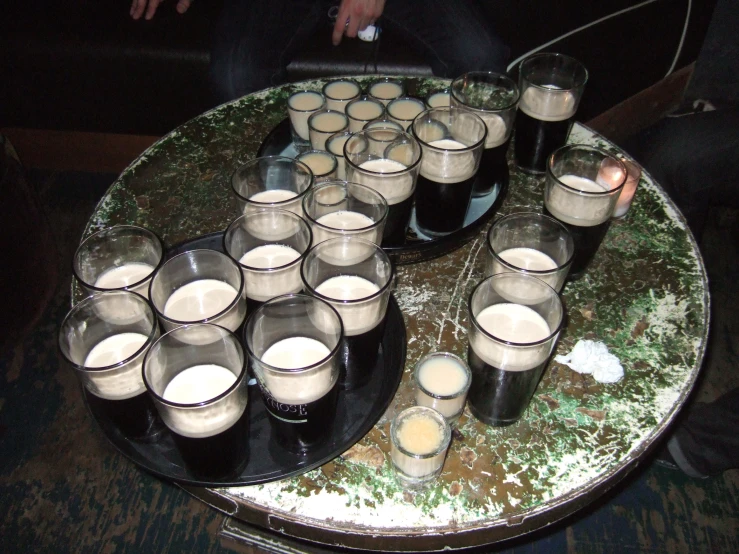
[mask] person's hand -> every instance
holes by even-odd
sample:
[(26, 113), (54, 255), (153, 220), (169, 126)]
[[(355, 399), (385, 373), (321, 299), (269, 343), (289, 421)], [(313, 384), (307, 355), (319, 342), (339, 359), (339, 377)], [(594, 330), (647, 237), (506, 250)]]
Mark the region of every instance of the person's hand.
[[(145, 13), (144, 19), (148, 20), (152, 19), (158, 7), (164, 0), (132, 0), (132, 4), (130, 10), (130, 14), (133, 19), (137, 20)], [(176, 7), (177, 12), (183, 14), (188, 10), (193, 0), (178, 0)]]
[[(382, 14), (386, 0), (342, 0), (339, 9), (332, 35), (332, 41), (334, 45), (339, 45), (344, 34), (349, 37), (356, 37), (358, 32), (365, 29), (368, 25), (373, 24), (378, 17)], [(349, 23), (347, 27), (347, 19), (349, 19)]]

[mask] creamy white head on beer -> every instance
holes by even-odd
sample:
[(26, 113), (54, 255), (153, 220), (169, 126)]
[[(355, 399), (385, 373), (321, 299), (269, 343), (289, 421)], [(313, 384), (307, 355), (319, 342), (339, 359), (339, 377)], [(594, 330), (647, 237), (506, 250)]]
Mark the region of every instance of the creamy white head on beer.
[[(124, 371), (98, 372), (88, 372), (89, 377), (96, 389), (96, 395), (111, 400), (122, 400), (136, 396), (144, 392), (145, 387), (141, 371), (143, 356), (139, 356), (137, 361), (133, 361)], [(97, 343), (87, 355), (83, 365), (88, 368), (100, 368), (112, 366), (130, 358), (141, 349), (148, 339), (145, 335), (133, 332), (126, 332), (110, 336)]]
[[(280, 244), (266, 244), (257, 247), (245, 253), (239, 260), (244, 274), (246, 287), (246, 293), (249, 298), (262, 302), (281, 295), (300, 291), (302, 287), (299, 271), (299, 264), (294, 262), (300, 258), (301, 254), (291, 246)], [(278, 271), (253, 271), (275, 269), (284, 268)]]
[(474, 154), (470, 152), (461, 152), (450, 155), (445, 151), (463, 150), (467, 147), (460, 142), (452, 139), (443, 139), (430, 142), (429, 146), (436, 148), (424, 148), (420, 172), (423, 177), (438, 183), (455, 183), (464, 181), (474, 175), (477, 169)]
[(225, 282), (214, 279), (200, 279), (182, 286), (174, 291), (167, 300), (164, 307), (163, 313), (167, 318), (178, 321), (187, 322), (200, 321), (214, 316), (225, 310), (235, 300), (238, 293), (232, 286)]
[(114, 289), (126, 287), (139, 282), (152, 274), (155, 268), (149, 264), (144, 263), (132, 262), (108, 269), (98, 276), (94, 284), (95, 287), (102, 289)]
[[(321, 225), (314, 225), (313, 228), (314, 245), (324, 241), (341, 235), (343, 231), (352, 231), (360, 229), (366, 229), (373, 226), (375, 222), (372, 218), (358, 212), (347, 210), (338, 210), (340, 211), (331, 212), (322, 216), (315, 221)], [(379, 230), (368, 229), (366, 234), (356, 235), (376, 243), (381, 239)], [(329, 230), (334, 228), (336, 231)]]
[(554, 122), (566, 120), (574, 115), (577, 109), (576, 98), (574, 94), (570, 91), (561, 89), (553, 85), (545, 85), (541, 87), (529, 86), (523, 93), (519, 105), (519, 109), (524, 113), (537, 120)]
[(349, 336), (359, 335), (375, 328), (382, 320), (385, 314), (386, 303), (383, 298), (378, 297), (362, 302), (355, 303), (331, 302), (331, 300), (338, 301), (355, 301), (369, 298), (377, 294), (380, 289), (378, 285), (362, 277), (351, 275), (340, 275), (328, 279), (317, 286), (315, 291), (326, 297), (342, 318), (345, 334)]
[(590, 179), (571, 174), (564, 174), (557, 179), (575, 191), (581, 191), (587, 194), (578, 194), (556, 185), (552, 186), (549, 194), (546, 198), (546, 206), (549, 211), (556, 219), (572, 225), (585, 227), (594, 226), (604, 222), (611, 217), (613, 207), (615, 203), (613, 196), (604, 193), (610, 191), (610, 186), (598, 183)]
[(390, 206), (399, 203), (411, 196), (413, 192), (413, 177), (405, 170), (409, 169), (405, 165), (397, 161), (385, 158), (366, 160), (358, 167), (370, 172), (354, 171), (353, 180), (358, 183), (369, 187), (381, 193)]

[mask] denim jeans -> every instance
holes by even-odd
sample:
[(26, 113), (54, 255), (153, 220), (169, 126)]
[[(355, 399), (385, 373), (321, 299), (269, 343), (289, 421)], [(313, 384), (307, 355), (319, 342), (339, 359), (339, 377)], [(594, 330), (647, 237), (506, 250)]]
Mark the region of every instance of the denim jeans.
[[(224, 102), (254, 91), (282, 83), (285, 79), (285, 69), (291, 60), (322, 25), (328, 25), (328, 10), (339, 2), (335, 0), (226, 0), (216, 31), (211, 59), (210, 76), (218, 102)], [(435, 75), (452, 78), (470, 70), (487, 70), (504, 72), (509, 50), (495, 34), (472, 0), (388, 0), (378, 25), (384, 28), (392, 28), (405, 36), (410, 44), (426, 58)]]

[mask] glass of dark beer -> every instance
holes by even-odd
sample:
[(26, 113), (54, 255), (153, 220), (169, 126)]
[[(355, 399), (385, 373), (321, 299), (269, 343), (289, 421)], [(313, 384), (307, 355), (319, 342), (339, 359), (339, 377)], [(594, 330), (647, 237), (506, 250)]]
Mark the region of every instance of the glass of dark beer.
[(314, 183), (313, 173), (307, 165), (292, 158), (280, 156), (266, 156), (254, 159), (244, 164), (235, 171), (231, 179), (232, 189), (236, 196), (241, 212), (256, 211), (264, 209), (285, 209), (302, 216), (302, 209), (301, 204), (303, 195)]
[(544, 282), (530, 275), (518, 273), (501, 273), (485, 279), (474, 289), (468, 304), (470, 321), (468, 359), (472, 374), (472, 383), (468, 396), (468, 404), (473, 415), (482, 422), (494, 426), (505, 426), (515, 423), (526, 410), (556, 343), (564, 318), (564, 310), (558, 293)]
[(370, 128), (359, 132), (348, 139), (344, 147), (347, 180), (361, 184), (373, 189), (380, 193), (388, 203), (389, 209), (382, 240), (382, 246), (396, 246), (404, 244), (406, 232), (410, 220), (413, 203), (413, 196), (421, 160), (421, 147), (417, 140), (407, 133), (388, 128)]
[(144, 228), (130, 225), (121, 225), (99, 231), (83, 241), (78, 248), (73, 258), (73, 271), (76, 279), (88, 294), (111, 290), (128, 290), (148, 297), (149, 283), (154, 272), (161, 265), (163, 254), (163, 247), (159, 238), (152, 232)]
[(538, 213), (516, 213), (501, 218), (492, 225), (487, 236), (487, 256), (485, 274), (489, 276), (499, 273), (510, 272), (527, 273), (545, 282), (557, 291), (561, 291), (572, 263), (575, 251), (574, 240), (565, 226), (554, 218)]
[(145, 438), (155, 431), (156, 411), (146, 392), (141, 372), (145, 353), (160, 335), (156, 316), (146, 299), (136, 293), (125, 291), (109, 291), (95, 294), (84, 299), (74, 306), (64, 319), (59, 332), (59, 344), (62, 355), (72, 367), (85, 389), (88, 402), (111, 420), (127, 438)]
[(419, 231), (431, 237), (444, 236), (462, 228), (472, 195), (473, 186), (480, 162), (487, 133), (486, 125), (480, 117), (466, 108), (450, 107), (441, 107), (427, 110), (417, 116), (412, 125), (413, 134), (419, 142), (423, 150), (423, 155), (416, 193), (416, 221)]
[(387, 202), (380, 193), (366, 186), (345, 181), (328, 181), (312, 189), (304, 198), (303, 208), (313, 233), (313, 245), (341, 236), (352, 236), (368, 240), (380, 245), (388, 211)]
[(569, 276), (570, 279), (577, 279), (582, 276), (599, 247), (608, 229), (618, 199), (627, 177), (627, 169), (621, 160), (600, 149), (582, 145), (568, 145), (557, 150), (549, 158), (545, 185), (544, 204), (545, 213), (555, 218), (566, 226), (574, 240), (575, 252)]
[(343, 336), (341, 319), (332, 306), (316, 297), (299, 294), (278, 297), (267, 302), (251, 315), (245, 327), (244, 335), (252, 369), (256, 376), (269, 417), (274, 442), (294, 453), (304, 453), (326, 440), (332, 432), (336, 409), (340, 363), (339, 357)]
[(385, 252), (374, 243), (360, 238), (346, 236), (327, 240), (313, 247), (308, 253), (301, 267), (301, 275), (307, 292), (329, 303), (340, 315), (344, 330), (344, 343), (340, 352), (341, 366), (341, 381), (344, 389), (351, 390), (357, 388), (369, 381), (376, 364), (383, 334), (387, 306), (393, 283), (393, 267)]
[(300, 276), (300, 265), (312, 243), (312, 233), (307, 222), (292, 212), (284, 210), (265, 210), (244, 214), (232, 222), (224, 234), (224, 248), (229, 257), (238, 264), (244, 277), (248, 313), (252, 313), (263, 303), (272, 298), (286, 294), (299, 292), (304, 288)]
[(555, 150), (565, 144), (588, 77), (588, 72), (582, 64), (573, 58), (561, 54), (551, 53), (539, 53), (522, 61), (519, 70), (519, 86), (520, 92), (519, 113), (516, 119), (514, 148), (515, 158), (519, 168), (530, 173), (545, 173), (547, 157)]
[(228, 330), (213, 324), (195, 324), (177, 328), (165, 334), (151, 347), (144, 361), (143, 374), (144, 381), (161, 417), (169, 429), (186, 466), (198, 478), (222, 478), (237, 475), (246, 463), (248, 456), (248, 381), (245, 356), (238, 338)]
[(507, 76), (492, 72), (478, 71), (464, 74), (453, 81), (451, 87), (451, 106), (463, 106), (473, 111), (485, 122), (487, 129), (485, 145), (473, 190), (473, 197), (486, 196), (495, 188), (507, 184), (509, 176), (506, 156), (515, 119), (517, 103), (519, 98), (518, 87), (514, 81)]

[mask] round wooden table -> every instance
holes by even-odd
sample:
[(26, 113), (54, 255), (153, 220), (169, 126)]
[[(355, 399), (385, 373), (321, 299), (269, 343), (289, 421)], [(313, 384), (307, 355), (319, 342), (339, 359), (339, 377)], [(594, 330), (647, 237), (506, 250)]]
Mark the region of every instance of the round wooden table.
[[(411, 372), (417, 360), (429, 352), (443, 350), (467, 357), (467, 298), (482, 276), (487, 226), (472, 241), (452, 253), (428, 262), (399, 267), (396, 297), (404, 315), (409, 345), (402, 383), (387, 415), (355, 446), (324, 466), (295, 478), (256, 486), (219, 489), (187, 488), (191, 493), (241, 520), (284, 535), (327, 544), (374, 550), (429, 551), (493, 543), (538, 529), (577, 511), (612, 487), (639, 463), (684, 403), (696, 379), (706, 347), (710, 303), (704, 266), (696, 245), (681, 216), (659, 186), (645, 173), (627, 219), (614, 222), (584, 279), (566, 285), (562, 295), (570, 316), (555, 353), (568, 353), (579, 339), (601, 340), (621, 360), (626, 376), (617, 384), (603, 384), (552, 361), (521, 421), (507, 428), (492, 428), (479, 423), (466, 411), (461, 418), (440, 479), (424, 492), (410, 493), (395, 482), (389, 457), (388, 416), (413, 404)], [(254, 156), (265, 135), (286, 115), (286, 99), (297, 87), (319, 89), (325, 81), (316, 80), (258, 92), (212, 110), (179, 127), (147, 150), (119, 176), (95, 210), (84, 235), (117, 223), (139, 224), (158, 233), (168, 246), (207, 233), (224, 230), (239, 212), (228, 182), (234, 169)], [(543, 178), (524, 174), (511, 167), (510, 185), (499, 214), (542, 210)], [(568, 141), (619, 149), (581, 125), (575, 125)], [(410, 94), (421, 97), (449, 81), (407, 78)], [(357, 77), (364, 85), (371, 78)]]

